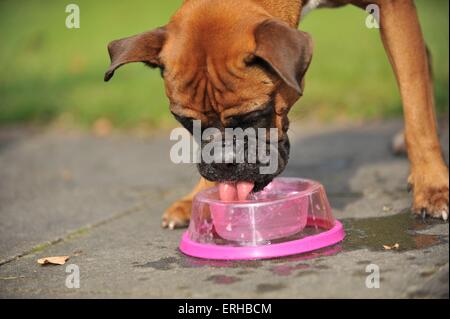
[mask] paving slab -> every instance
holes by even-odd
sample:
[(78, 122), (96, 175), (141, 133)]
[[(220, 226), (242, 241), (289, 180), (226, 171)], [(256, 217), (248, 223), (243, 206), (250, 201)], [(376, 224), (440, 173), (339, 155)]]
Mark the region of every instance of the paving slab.
[(169, 194), (180, 196), (188, 190), (197, 174), (194, 167), (173, 165), (169, 159), (170, 142), (166, 134), (161, 134), (154, 138), (135, 138), (117, 135), (103, 138), (77, 133), (44, 132), (14, 129), (0, 130), (0, 233), (2, 237), (0, 244), (0, 262), (7, 260), (45, 242), (57, 240), (80, 228), (95, 224), (126, 212), (139, 203), (142, 197), (154, 196), (158, 199)]

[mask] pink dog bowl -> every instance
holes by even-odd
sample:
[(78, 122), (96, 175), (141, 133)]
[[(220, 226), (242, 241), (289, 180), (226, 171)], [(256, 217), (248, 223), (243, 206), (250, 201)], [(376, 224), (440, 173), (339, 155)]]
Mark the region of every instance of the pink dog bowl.
[(293, 178), (277, 178), (262, 191), (250, 195), (248, 200), (225, 202), (219, 199), (219, 187), (214, 187), (199, 193), (194, 199), (191, 220), (188, 231), (184, 234), (180, 244), (180, 250), (185, 254), (196, 257), (209, 259), (232, 260), (273, 258), (303, 253), (335, 244), (343, 240), (345, 234), (341, 223), (333, 218), (324, 188), (321, 184), (308, 180)]

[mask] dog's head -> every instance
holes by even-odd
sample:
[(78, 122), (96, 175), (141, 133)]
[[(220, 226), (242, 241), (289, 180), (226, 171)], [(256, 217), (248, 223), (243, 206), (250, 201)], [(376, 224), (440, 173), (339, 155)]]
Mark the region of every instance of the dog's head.
[(203, 129), (213, 127), (220, 129), (240, 127), (244, 130), (248, 128), (276, 128), (278, 132), (278, 168), (272, 174), (260, 174), (259, 163), (200, 163), (198, 167), (201, 174), (207, 179), (213, 181), (253, 181), (257, 190), (262, 188), (285, 168), (289, 154), (289, 143), (287, 132), (289, 123), (287, 116), (291, 107), (303, 93), (303, 79), (312, 57), (312, 42), (309, 35), (291, 27), (286, 23), (272, 16), (251, 1), (192, 0), (186, 2), (166, 26), (141, 34), (111, 42), (108, 47), (112, 63), (105, 75), (106, 82), (112, 77), (116, 69), (129, 62), (143, 62), (152, 67), (159, 68), (163, 77), (171, 111), (179, 122), (192, 132), (192, 120), (200, 120)]

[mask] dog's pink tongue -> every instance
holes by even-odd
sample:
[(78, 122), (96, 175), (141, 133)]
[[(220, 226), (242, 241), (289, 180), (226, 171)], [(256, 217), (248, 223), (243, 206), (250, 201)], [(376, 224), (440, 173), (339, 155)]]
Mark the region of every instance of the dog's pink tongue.
[(221, 201), (234, 201), (238, 200), (242, 201), (247, 199), (249, 194), (250, 194), (254, 187), (254, 182), (240, 182), (234, 183), (226, 182), (219, 184), (219, 193)]
[(223, 201), (235, 201), (237, 197), (237, 191), (234, 183), (220, 183), (219, 186), (219, 191), (220, 199)]
[(254, 187), (254, 182), (238, 182), (236, 185), (238, 197), (238, 199), (242, 201), (247, 199), (249, 195), (252, 191)]

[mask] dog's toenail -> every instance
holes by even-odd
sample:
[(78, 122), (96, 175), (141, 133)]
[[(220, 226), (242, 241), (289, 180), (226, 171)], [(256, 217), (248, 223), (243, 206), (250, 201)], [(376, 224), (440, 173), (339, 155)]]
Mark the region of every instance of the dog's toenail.
[(174, 230), (175, 228), (175, 223), (176, 222), (172, 221), (169, 223), (169, 229)]
[(448, 212), (444, 211), (442, 213), (442, 217), (444, 221), (447, 221), (448, 219)]

